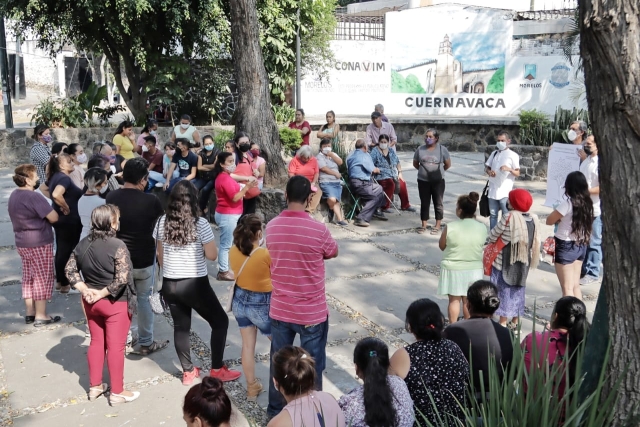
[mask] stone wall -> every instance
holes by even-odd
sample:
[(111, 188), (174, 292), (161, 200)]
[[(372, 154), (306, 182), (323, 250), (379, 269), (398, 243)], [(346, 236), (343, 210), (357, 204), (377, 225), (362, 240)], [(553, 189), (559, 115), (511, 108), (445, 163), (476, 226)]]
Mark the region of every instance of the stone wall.
[[(547, 177), (547, 171), (549, 147), (542, 147), (523, 145), (510, 145), (510, 149), (516, 152), (520, 157), (520, 176), (517, 180), (538, 181), (544, 181)], [(495, 145), (484, 147), (485, 161), (488, 159), (492, 152), (496, 149)]]
[[(393, 124), (398, 138), (398, 150), (403, 151), (414, 151), (419, 145), (424, 144), (424, 140), (427, 129), (434, 128), (440, 132), (440, 142), (452, 151), (464, 151), (471, 152), (482, 151), (486, 146), (495, 144), (497, 135), (502, 130), (510, 133), (512, 141), (516, 144), (520, 126), (514, 124), (448, 123), (433, 124), (429, 123), (422, 123), (398, 122)], [(340, 139), (349, 150), (354, 147), (356, 139), (366, 138), (366, 130), (368, 123), (357, 124), (341, 124)], [(322, 125), (311, 125), (312, 131), (310, 142), (312, 146), (316, 147), (320, 144), (316, 134)]]

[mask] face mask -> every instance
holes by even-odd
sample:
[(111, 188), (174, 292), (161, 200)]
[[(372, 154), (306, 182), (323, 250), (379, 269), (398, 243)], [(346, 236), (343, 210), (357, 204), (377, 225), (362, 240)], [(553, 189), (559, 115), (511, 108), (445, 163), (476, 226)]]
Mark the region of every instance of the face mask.
[(108, 185), (105, 183), (101, 189), (99, 190), (100, 194), (104, 194), (105, 193), (108, 191)]
[(227, 166), (225, 166), (225, 170), (230, 173), (231, 173), (235, 172), (236, 168), (236, 166), (234, 163), (233, 165)]
[(115, 164), (116, 158), (116, 156), (114, 155), (110, 156), (109, 157), (110, 164)]
[(149, 151), (147, 146), (145, 145), (144, 144), (141, 148), (142, 152), (147, 152)]
[(425, 143), (430, 146), (431, 144), (432, 146), (435, 142), (436, 141), (432, 138), (427, 137), (426, 139), (425, 137)]
[(380, 143), (382, 144), (379, 144), (379, 148), (382, 150), (384, 150), (388, 148), (388, 144), (384, 143)]
[(52, 142), (53, 139), (51, 135), (43, 135), (42, 138), (44, 142), (48, 144), (48, 143)]
[(110, 168), (110, 172), (108, 174), (108, 178), (110, 178), (112, 174), (116, 173), (116, 169), (115, 166), (111, 165)]
[(83, 154), (76, 156), (77, 161), (82, 164), (87, 162), (87, 155), (83, 153)]
[(575, 130), (569, 130), (567, 136), (570, 141), (574, 141), (577, 137), (577, 134)]
[(322, 149), (323, 154), (328, 154), (332, 151), (331, 147), (326, 147)]
[(156, 136), (157, 134), (157, 132), (155, 131), (150, 131), (149, 134), (153, 136)]
[(584, 146), (583, 149), (585, 153), (589, 156), (593, 154), (593, 152), (591, 148), (586, 146)]
[(250, 148), (250, 144), (248, 143), (244, 143), (239, 145), (239, 148), (241, 152), (246, 153)]
[(36, 190), (39, 188), (40, 184), (41, 184), (39, 179), (38, 179), (33, 186), (33, 189)]
[(260, 154), (260, 150), (258, 149), (252, 149), (251, 152), (255, 157), (258, 157)]
[(212, 151), (214, 148), (214, 144), (209, 144), (211, 145), (204, 145), (204, 149), (207, 151)]
[(167, 153), (167, 155), (171, 157), (175, 154), (175, 150), (168, 150)]
[(180, 125), (182, 129), (186, 130), (187, 129), (190, 127), (190, 124), (186, 124), (182, 123)]
[(498, 141), (496, 144), (497, 149), (500, 151), (502, 151), (506, 149), (507, 147), (507, 145), (505, 141)]

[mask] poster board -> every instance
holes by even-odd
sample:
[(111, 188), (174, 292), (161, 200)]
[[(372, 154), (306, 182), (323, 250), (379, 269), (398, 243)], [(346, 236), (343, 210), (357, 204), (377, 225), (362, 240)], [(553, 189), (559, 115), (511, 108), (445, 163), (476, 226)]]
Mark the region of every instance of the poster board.
[(579, 170), (580, 164), (580, 159), (578, 152), (583, 146), (577, 145), (555, 142), (552, 146), (549, 151), (547, 174), (547, 188), (544, 206), (552, 207), (561, 201), (564, 194), (564, 185), (567, 175), (572, 172)]

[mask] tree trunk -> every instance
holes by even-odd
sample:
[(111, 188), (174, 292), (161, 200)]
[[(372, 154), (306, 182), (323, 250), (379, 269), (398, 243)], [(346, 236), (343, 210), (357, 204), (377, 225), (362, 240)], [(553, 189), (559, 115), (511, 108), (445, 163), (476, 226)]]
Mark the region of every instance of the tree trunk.
[(238, 106), (236, 110), (236, 130), (248, 132), (251, 141), (256, 142), (266, 154), (267, 160), (266, 182), (272, 186), (281, 184), (286, 180), (287, 174), (281, 152), (282, 150), (279, 138), (279, 132), (271, 108), (269, 88), (269, 82), (260, 45), (260, 38), (256, 4), (256, 0), (234, 0), (229, 2), (233, 56), (235, 73), (238, 91)]
[(631, 409), (640, 402), (640, 303), (640, 84), (640, 3), (636, 0), (583, 0), (579, 2), (581, 29), (581, 48), (592, 128), (598, 145), (603, 218), (603, 247), (605, 271), (603, 284), (607, 293), (610, 332), (612, 349), (610, 362), (607, 367), (607, 373), (611, 380), (606, 383), (610, 389), (626, 368), (619, 392), (614, 425), (620, 426), (632, 416)]

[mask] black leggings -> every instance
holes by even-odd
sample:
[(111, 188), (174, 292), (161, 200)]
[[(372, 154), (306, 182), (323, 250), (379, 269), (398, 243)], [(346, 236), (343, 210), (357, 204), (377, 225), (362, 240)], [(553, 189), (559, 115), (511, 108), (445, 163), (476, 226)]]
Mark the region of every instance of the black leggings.
[(242, 217), (246, 215), (252, 214), (256, 213), (257, 203), (258, 197), (253, 197), (255, 198), (247, 199), (243, 199), (243, 214), (240, 216)]
[(76, 223), (68, 223), (56, 224), (54, 227), (55, 231), (56, 249), (54, 260), (56, 279), (63, 287), (69, 286), (69, 282), (65, 274), (65, 267), (73, 251), (79, 242), (82, 231), (82, 225), (79, 221)]
[(431, 199), (433, 200), (435, 215), (436, 220), (443, 220), (443, 197), (445, 189), (445, 180), (443, 179), (438, 181), (432, 182), (418, 180), (419, 195), (421, 202), (420, 216), (422, 221), (427, 221), (429, 218)]
[(223, 357), (228, 327), (228, 317), (211, 287), (207, 276), (183, 279), (163, 279), (162, 295), (170, 309), (174, 324), (174, 344), (184, 372), (193, 370), (190, 352), (190, 334), (192, 309), (208, 322), (211, 328), (211, 338), (210, 343), (212, 363), (212, 368), (217, 369), (223, 367)]

